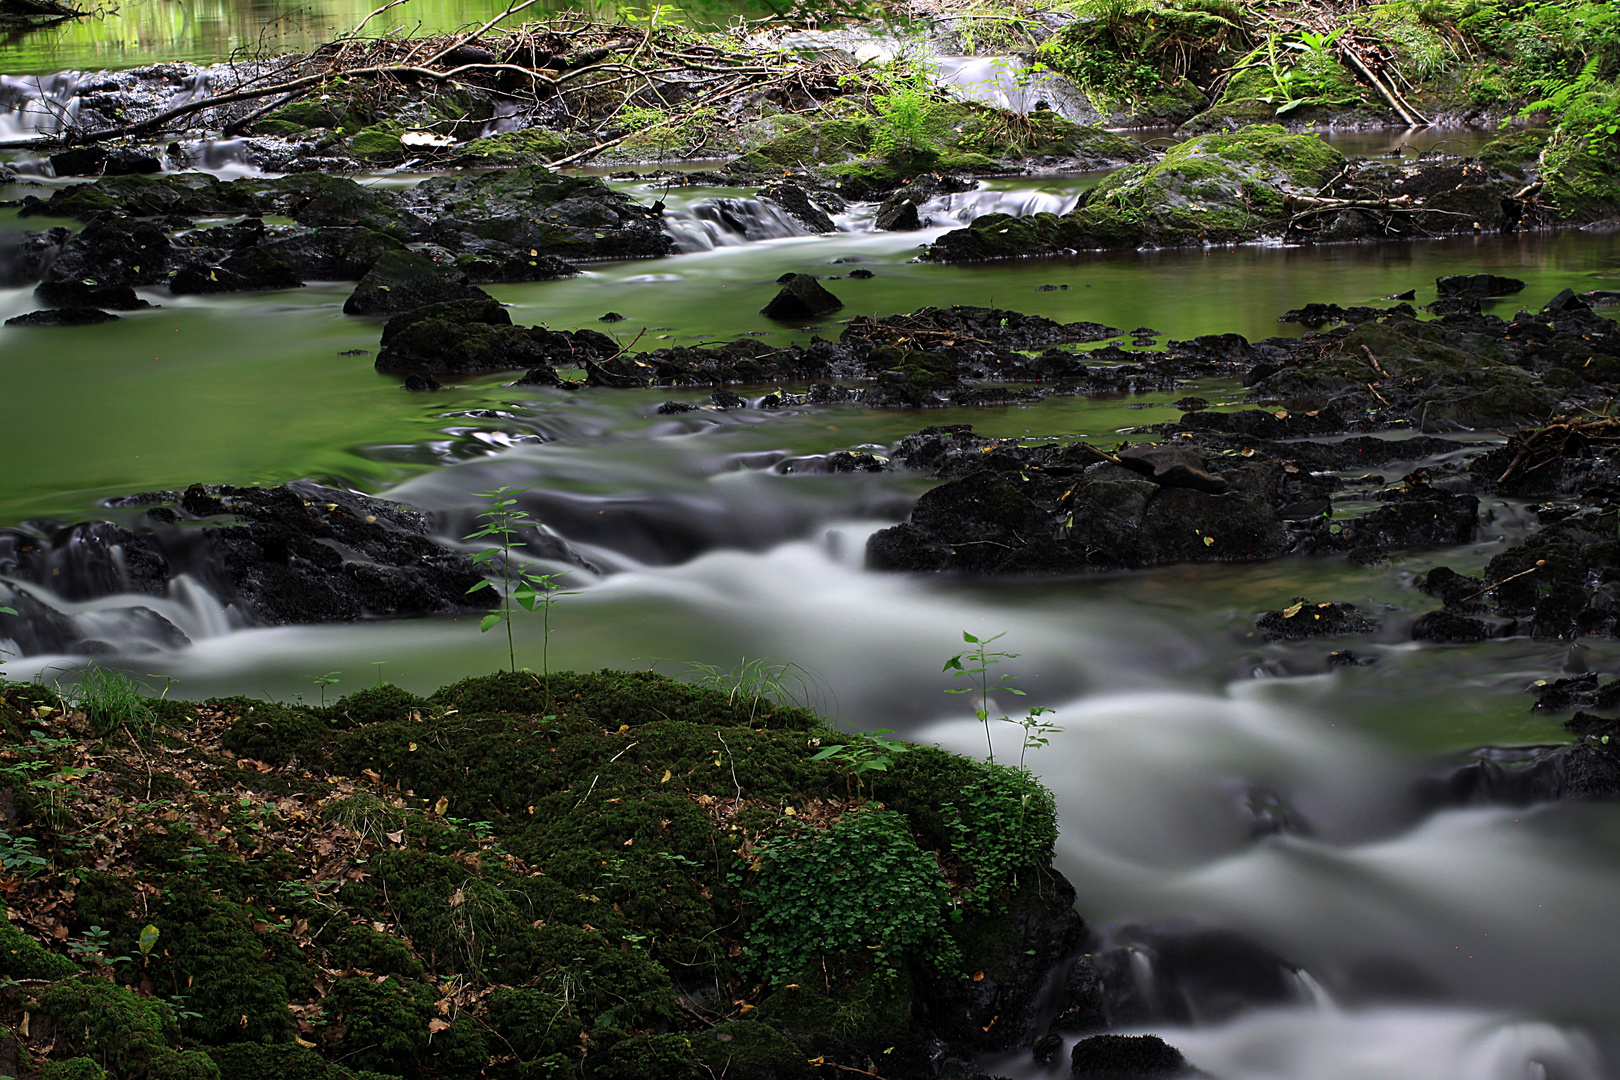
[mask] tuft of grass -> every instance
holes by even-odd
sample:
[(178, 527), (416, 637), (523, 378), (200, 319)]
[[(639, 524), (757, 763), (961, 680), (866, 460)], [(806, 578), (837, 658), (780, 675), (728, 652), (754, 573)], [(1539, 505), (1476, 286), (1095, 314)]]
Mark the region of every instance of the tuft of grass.
[(59, 695), (75, 709), (84, 713), (91, 730), (97, 737), (105, 738), (122, 731), (139, 741), (148, 738), (156, 731), (157, 719), (143, 692), (144, 684), (137, 683), (122, 671), (91, 664), (80, 675), (77, 681), (65, 689), (58, 687)]

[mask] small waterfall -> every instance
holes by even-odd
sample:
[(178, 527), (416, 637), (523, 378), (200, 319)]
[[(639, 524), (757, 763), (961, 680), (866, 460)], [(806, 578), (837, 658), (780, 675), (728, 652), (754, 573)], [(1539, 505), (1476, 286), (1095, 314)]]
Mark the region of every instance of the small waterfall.
[(1012, 190), (981, 190), (938, 196), (919, 207), (919, 215), (935, 227), (955, 223), (968, 224), (980, 216), (992, 213), (1003, 213), (1016, 216), (1025, 216), (1043, 212), (1065, 214), (1079, 202), (1080, 193), (1025, 188)]
[(1031, 71), (1023, 60), (1015, 56), (942, 56), (935, 59), (934, 82), (962, 99), (987, 104), (1025, 115), (1044, 107), (1064, 118), (1078, 123), (1097, 124), (1103, 119), (1082, 92), (1056, 73), (1047, 71)]
[(66, 71), (51, 75), (29, 76), (0, 76), (0, 143), (55, 134), (76, 122), (81, 102), (76, 92), (86, 76), (78, 71)]
[(677, 250), (683, 253), (706, 251), (762, 240), (808, 235), (808, 230), (789, 214), (774, 204), (760, 199), (722, 197), (695, 202), (686, 210), (669, 209), (664, 212), (665, 229), (676, 241)]

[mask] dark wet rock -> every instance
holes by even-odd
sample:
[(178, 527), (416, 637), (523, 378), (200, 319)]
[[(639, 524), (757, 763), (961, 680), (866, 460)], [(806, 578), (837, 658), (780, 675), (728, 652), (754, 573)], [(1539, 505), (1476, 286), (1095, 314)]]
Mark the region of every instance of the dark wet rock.
[(1145, 476), (1161, 487), (1184, 487), (1214, 495), (1220, 495), (1227, 491), (1229, 486), (1225, 478), (1209, 471), (1207, 458), (1195, 448), (1173, 445), (1137, 444), (1116, 454), (1119, 465)]
[(873, 278), (875, 276), (872, 271), (860, 268), (851, 271), (847, 276), (852, 279), (864, 280)]
[(611, 311), (598, 318), (598, 321), (607, 322), (617, 322), (624, 321), (626, 317), (619, 313)]
[(1620, 680), (1603, 683), (1597, 672), (1585, 672), (1571, 677), (1552, 680), (1539, 680), (1529, 688), (1536, 699), (1531, 712), (1540, 713), (1551, 713), (1590, 708), (1610, 712), (1620, 709)]
[[(1384, 505), (1359, 516), (1334, 517), (1332, 498), (1342, 481), (1330, 473), (1308, 471), (1290, 459), (1301, 449), (1333, 459), (1335, 444), (1280, 443), (1199, 433), (1164, 443), (1131, 446), (1117, 457), (1081, 442), (1030, 445), (1014, 440), (984, 439), (960, 425), (926, 428), (896, 445), (894, 460), (947, 481), (921, 497), (909, 522), (874, 534), (868, 546), (868, 564), (877, 569), (923, 571), (948, 569), (981, 574), (1067, 573), (1127, 569), (1190, 561), (1252, 561), (1293, 553), (1347, 552), (1382, 558), (1386, 550), (1461, 543), (1470, 538), (1477, 520), (1478, 499), (1415, 481), (1369, 494)], [(1148, 478), (1157, 470), (1204, 487), (1164, 486)], [(1369, 439), (1372, 448), (1388, 453), (1399, 444)], [(1214, 491), (1217, 475), (1227, 486)], [(1137, 469), (1123, 467), (1128, 454)], [(1345, 453), (1353, 462), (1359, 446)]]
[(1481, 619), (1447, 610), (1427, 612), (1414, 621), (1411, 632), (1414, 641), (1431, 641), (1439, 643), (1471, 643), (1485, 640), (1491, 636), (1490, 626)]
[(916, 202), (907, 195), (896, 193), (881, 204), (874, 218), (874, 228), (883, 231), (917, 231), (923, 227)]
[(431, 177), (410, 191), (408, 199), (417, 212), (434, 221), (426, 237), (452, 251), (473, 250), (488, 253), (494, 244), (532, 259), (551, 255), (570, 263), (585, 260), (657, 257), (672, 252), (674, 241), (662, 228), (659, 213), (614, 190), (596, 177), (563, 176), (539, 166), (468, 175)]
[(161, 172), (162, 164), (154, 155), (138, 150), (126, 148), (106, 148), (93, 146), (72, 149), (51, 155), (49, 159), (56, 177), (117, 176), (139, 174), (155, 174)]
[(45, 274), (44, 280), (52, 282), (94, 280), (100, 287), (167, 284), (172, 245), (162, 229), (150, 223), (107, 218), (93, 221), (63, 243), (60, 252)]
[[(1102, 1008), (1109, 1028), (1170, 1024), (1185, 1026), (1223, 1023), (1248, 1010), (1301, 1004), (1307, 998), (1294, 965), (1247, 936), (1231, 930), (1179, 922), (1133, 924), (1110, 929), (1092, 950)], [(1276, 803), (1275, 793), (1243, 792), (1244, 801), (1254, 801), (1257, 795)]]
[(1018, 889), (1007, 897), (1007, 922), (1002, 941), (1017, 944), (1012, 949), (999, 942), (973, 942), (964, 958), (966, 970), (982, 972), (983, 978), (943, 980), (929, 988), (922, 1003), (931, 1032), (951, 1046), (981, 1052), (1027, 1047), (1043, 1032), (1039, 1030), (1047, 976), (1077, 952), (1087, 938), (1086, 925), (1074, 910), (1075, 894), (1072, 885), (1060, 875), (1020, 877)]
[(477, 283), (486, 283), (559, 280), (581, 273), (576, 266), (555, 255), (517, 249), (508, 245), (473, 237), (463, 242), (454, 262), (456, 268), (467, 273), (470, 280)]
[(1493, 297), (1518, 293), (1525, 288), (1526, 283), (1522, 280), (1483, 273), (1479, 274), (1442, 276), (1436, 279), (1437, 291), (1443, 296)]
[(315, 229), (291, 231), (268, 236), (258, 244), (268, 254), (289, 268), (294, 275), (305, 281), (359, 281), (385, 253), (402, 249), (403, 245), (399, 240), (368, 228), (353, 226), (324, 226)]
[(836, 231), (836, 226), (823, 208), (815, 203), (804, 188), (794, 184), (782, 183), (768, 186), (759, 191), (759, 196), (779, 206), (800, 222), (811, 233), (824, 234)]
[(34, 523), (28, 529), (0, 529), (0, 575), (49, 589), (55, 595), (69, 601), (86, 601), (123, 593), (167, 597), (171, 566), (157, 543), (150, 534), (138, 534), (111, 522), (95, 521), (61, 526)]
[(734, 392), (721, 388), (712, 392), (710, 400), (713, 405), (722, 410), (745, 408), (748, 404), (747, 400)]
[(570, 332), (512, 325), (508, 311), (490, 297), (434, 303), (394, 316), (385, 324), (375, 365), (382, 372), (453, 376), (496, 371), (529, 369), (524, 382), (556, 385), (560, 381), (553, 369), (557, 364), (577, 365), (618, 353), (618, 346), (604, 334), (589, 330)]
[(253, 246), (234, 251), (218, 262), (188, 261), (168, 278), (169, 289), (176, 294), (201, 294), (294, 288), (301, 287), (303, 283), (298, 274), (263, 247)]
[(360, 281), (344, 305), (344, 313), (351, 315), (393, 314), (443, 302), (489, 299), (488, 294), (470, 283), (466, 272), (439, 265), (422, 255), (408, 251), (391, 251), (383, 254)]
[(1431, 569), (1417, 583), (1418, 589), (1426, 594), (1440, 598), (1447, 607), (1458, 605), (1479, 595), (1486, 588), (1483, 579), (1459, 574), (1447, 567), (1442, 566)]
[(1103, 1034), (1081, 1039), (1072, 1049), (1070, 1075), (1073, 1080), (1145, 1080), (1189, 1076), (1194, 1074), (1181, 1052), (1154, 1035), (1130, 1036)]
[(1255, 626), (1268, 641), (1293, 641), (1321, 637), (1338, 637), (1372, 632), (1377, 629), (1377, 623), (1363, 615), (1358, 607), (1352, 604), (1329, 602), (1314, 603), (1302, 598), (1296, 598), (1295, 602), (1286, 608), (1265, 612), (1256, 617)]
[(36, 311), (6, 319), (5, 326), (32, 327), (79, 326), (93, 325), (118, 320), (120, 316), (92, 307), (64, 307)]
[(71, 235), (71, 231), (62, 226), (42, 231), (9, 232), (0, 236), (0, 288), (12, 288), (23, 287), (36, 281), (55, 258), (63, 242)]
[(1378, 656), (1359, 653), (1349, 649), (1343, 649), (1330, 652), (1326, 658), (1327, 666), (1331, 669), (1346, 667), (1361, 667), (1370, 666), (1378, 662)]
[(88, 307), (121, 311), (143, 310), (151, 307), (149, 302), (138, 297), (132, 287), (93, 285), (84, 281), (54, 281), (41, 283), (35, 290), (35, 299), (51, 307)]
[(1576, 295), (1572, 289), (1566, 288), (1549, 300), (1542, 310), (1544, 314), (1557, 314), (1575, 311), (1591, 311), (1591, 305), (1582, 298)]
[(1565, 799), (1613, 799), (1620, 796), (1620, 721), (1582, 712), (1565, 722), (1564, 727), (1576, 737), (1572, 744), (1560, 746), (1486, 747), (1471, 752), (1463, 764), (1452, 766), (1418, 784), (1418, 797), (1428, 806), (1504, 805), (1518, 807)]
[(665, 401), (659, 405), (656, 411), (661, 415), (675, 415), (699, 410), (701, 406), (689, 402), (671, 401)]
[(442, 385), (431, 376), (415, 374), (409, 374), (403, 385), (404, 389), (417, 392), (434, 391), (442, 389)]
[(1466, 295), (1462, 296), (1444, 296), (1423, 307), (1436, 316), (1459, 315), (1477, 315), (1483, 310), (1480, 297)]
[(821, 286), (812, 275), (796, 274), (790, 276), (782, 289), (760, 312), (768, 317), (780, 320), (794, 320), (815, 318), (843, 308), (843, 302)]

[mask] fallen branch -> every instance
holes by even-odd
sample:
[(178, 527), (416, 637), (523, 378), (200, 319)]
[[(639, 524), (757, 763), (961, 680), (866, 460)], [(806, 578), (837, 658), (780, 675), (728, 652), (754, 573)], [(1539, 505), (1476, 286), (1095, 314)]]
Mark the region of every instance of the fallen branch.
[(1385, 102), (1392, 108), (1412, 127), (1425, 127), (1430, 126), (1429, 122), (1408, 105), (1392, 85), (1386, 86), (1362, 59), (1352, 46), (1341, 44), (1337, 51), (1374, 89)]

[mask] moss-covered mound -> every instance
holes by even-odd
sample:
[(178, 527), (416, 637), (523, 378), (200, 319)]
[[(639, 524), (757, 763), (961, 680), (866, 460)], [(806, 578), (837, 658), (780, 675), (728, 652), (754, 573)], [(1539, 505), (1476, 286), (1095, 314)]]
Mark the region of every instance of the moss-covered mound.
[(1280, 234), (1287, 220), (1283, 202), (1288, 195), (1314, 193), (1343, 166), (1345, 158), (1315, 135), (1291, 135), (1277, 125), (1198, 137), (1172, 147), (1159, 161), (1127, 167), (1107, 177), (1076, 209), (1064, 216), (1043, 213), (1022, 219), (996, 213), (978, 218), (968, 228), (947, 233), (930, 248), (927, 257), (940, 261), (970, 261), (1074, 250), (1188, 246), (1209, 243), (1232, 243)]
[(962, 1055), (1022, 1037), (1045, 973), (1079, 943), (1072, 890), (1049, 870), (1056, 820), (1050, 797), (1028, 774), (925, 748), (856, 742), (888, 760), (888, 771), (853, 772), (857, 752), (820, 753), (849, 741), (805, 709), (650, 674), (607, 672), (469, 678), (422, 699), (393, 686), (368, 689), (321, 708), (237, 698), (160, 705), (154, 746), (95, 744), (82, 718), (39, 688), (7, 687), (2, 771), (21, 822), (4, 837), (13, 884), (2, 962), (23, 987), (3, 1004), (13, 1033), (29, 1011), (35, 1034), (13, 1036), (52, 1076), (137, 1080), (351, 1080), (370, 1077), (811, 1078), (822, 1061), (863, 1069), (888, 1051), (883, 1076), (919, 1075), (942, 1045)]

